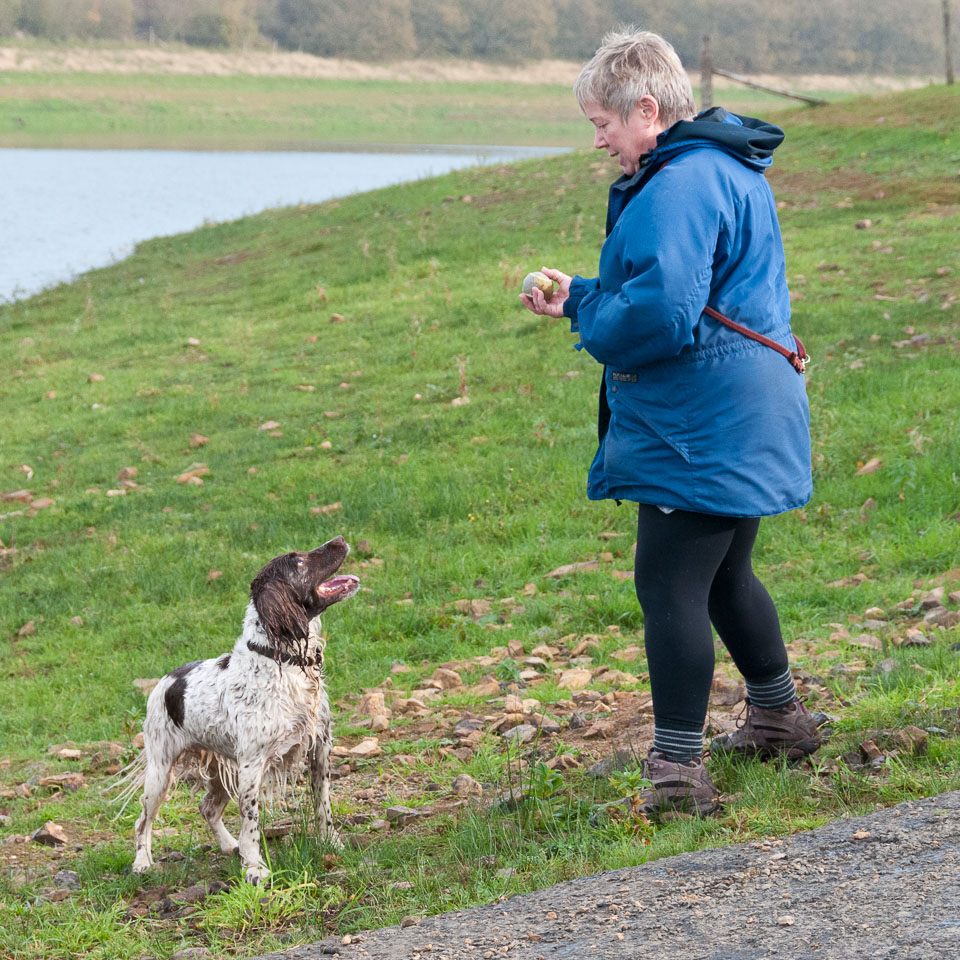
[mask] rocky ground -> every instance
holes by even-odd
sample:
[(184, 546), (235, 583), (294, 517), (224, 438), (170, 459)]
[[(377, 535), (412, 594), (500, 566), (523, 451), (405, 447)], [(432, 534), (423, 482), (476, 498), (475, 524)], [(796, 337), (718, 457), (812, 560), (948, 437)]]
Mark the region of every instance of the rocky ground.
[[(335, 705), (339, 734), (334, 748), (333, 799), (345, 837), (353, 846), (366, 847), (387, 832), (424, 829), (436, 818), (468, 805), (474, 808), (515, 800), (529, 781), (528, 770), (539, 761), (561, 774), (589, 772), (598, 777), (634, 765), (652, 741), (652, 703), (642, 657), (642, 637), (624, 637), (615, 625), (598, 634), (572, 634), (539, 642), (512, 638), (483, 655), (439, 665), (396, 663), (380, 685), (349, 696)], [(76, 896), (77, 885), (64, 868), (79, 849), (117, 838), (117, 828), (91, 828), (89, 823), (52, 820), (31, 835), (12, 833), (8, 805), (20, 798), (52, 808), (63, 795), (103, 786), (137, 750), (140, 734), (127, 741), (51, 745), (47, 760), (14, 767), (0, 757), (0, 871), (17, 883), (40, 880), (47, 900)], [(894, 669), (894, 659), (881, 659), (885, 652), (949, 641), (960, 614), (960, 568), (917, 584), (916, 594), (885, 610), (873, 607), (834, 627), (828, 638), (799, 638), (789, 645), (799, 692), (826, 718), (844, 711), (843, 679)], [(709, 917), (719, 910), (717, 890), (773, 890), (766, 899), (788, 918), (797, 912), (783, 905), (777, 877), (804, 878), (806, 897), (825, 897), (834, 879), (853, 876), (853, 865), (825, 875), (813, 855), (798, 861), (788, 840), (766, 858), (777, 867), (767, 876), (763, 852), (696, 854), (717, 874), (708, 887), (689, 881), (680, 906), (664, 890), (657, 894), (678, 918)], [(853, 752), (807, 766), (811, 777), (830, 777), (843, 764), (882, 776), (890, 759), (925, 752), (929, 737), (954, 736), (960, 723), (955, 711), (942, 711), (933, 727), (904, 726), (870, 732)], [(181, 923), (198, 910), (197, 904), (223, 886), (217, 881), (181, 889), (146, 887), (126, 900), (127, 919), (149, 916)], [(489, 631), (492, 639), (511, 634), (508, 621), (539, 588), (529, 583), (509, 599), (462, 598), (447, 605), (444, 614)], [(713, 733), (734, 728), (745, 689), (728, 660), (720, 657), (712, 686), (709, 723)], [(623, 916), (635, 908), (635, 923), (613, 933), (651, 937), (642, 915), (663, 904), (632, 892), (613, 908), (604, 900), (604, 930), (610, 930), (608, 913)], [(522, 949), (551, 937), (555, 957), (566, 934), (586, 928), (577, 908), (555, 909), (556, 917), (576, 917), (576, 924), (531, 925)], [(679, 868), (654, 864), (622, 881), (629, 887), (638, 876), (645, 886)], [(164, 838), (178, 835), (174, 828), (157, 830), (158, 861), (184, 859), (176, 844), (164, 849)], [(291, 817), (275, 816), (264, 825), (268, 837), (281, 836), (295, 828)], [(755, 919), (743, 918), (743, 943), (770, 918), (757, 902)], [(484, 750), (498, 759), (498, 775), (485, 778), (475, 761)], [(877, 877), (899, 868), (905, 854), (892, 845), (893, 860), (886, 867), (874, 856)], [(931, 824), (940, 823), (922, 804), (917, 815), (905, 809), (892, 818), (925, 816)], [(602, 881), (591, 880), (570, 887), (578, 898)], [(874, 840), (861, 848), (875, 852), (893, 840)], [(719, 953), (715, 956), (766, 957), (762, 952)], [(156, 679), (133, 681), (146, 695)], [(223, 856), (210, 845), (207, 855), (212, 865)], [(554, 576), (574, 576), (581, 571), (561, 567)], [(839, 580), (834, 586), (853, 589), (857, 584)], [(844, 930), (854, 917), (837, 920)], [(371, 952), (371, 956), (413, 955)], [(693, 952), (676, 956), (714, 956)]]
[(912, 960), (956, 956), (960, 911), (960, 792), (951, 792), (779, 840), (683, 854), (633, 868), (583, 878), (479, 908), (428, 918), (412, 924), (287, 950), (258, 960), (313, 960), (333, 954), (358, 960), (487, 960), (503, 956), (533, 960), (586, 957), (661, 960), (749, 960), (789, 957), (820, 957), (838, 960), (884, 957)]

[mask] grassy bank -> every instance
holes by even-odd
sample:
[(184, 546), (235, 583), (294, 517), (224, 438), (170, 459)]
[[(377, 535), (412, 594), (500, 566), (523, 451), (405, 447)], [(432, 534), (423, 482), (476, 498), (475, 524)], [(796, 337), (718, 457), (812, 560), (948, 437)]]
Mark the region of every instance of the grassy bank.
[[(243, 149), (320, 149), (332, 143), (488, 144), (578, 146), (589, 140), (589, 130), (566, 84), (521, 84), (502, 82), (438, 82), (418, 84), (398, 81), (160, 74), (53, 73), (0, 71), (0, 147)], [(732, 110), (748, 113), (783, 109), (785, 100), (746, 88), (717, 91), (717, 100)], [(844, 94), (826, 90), (822, 95), (831, 100)]]
[[(957, 420), (960, 203), (956, 91), (934, 89), (838, 105), (785, 118), (789, 136), (771, 178), (780, 204), (798, 330), (815, 360), (808, 374), (813, 420), (816, 497), (808, 507), (763, 523), (756, 568), (777, 600), (796, 673), (811, 702), (835, 717), (834, 736), (813, 764), (720, 766), (716, 773), (728, 800), (721, 818), (652, 824), (604, 805), (630, 792), (631, 782), (589, 778), (585, 767), (617, 746), (644, 750), (651, 731), (640, 616), (629, 579), (633, 510), (584, 500), (585, 471), (594, 450), (597, 365), (573, 346), (562, 324), (531, 318), (515, 300), (521, 276), (544, 264), (590, 275), (595, 271), (611, 165), (585, 153), (467, 172), (312, 207), (282, 210), (141, 245), (129, 260), (18, 304), (0, 306), (0, 393), (9, 429), (1, 435), (0, 677), (0, 948), (14, 958), (166, 956), (188, 944), (228, 957), (414, 917), (697, 846), (779, 835), (833, 818), (960, 785), (957, 703), (958, 629), (923, 620), (938, 602), (957, 610), (960, 491)], [(351, 845), (339, 856), (318, 847), (295, 818), (287, 838), (271, 844), (274, 887), (254, 893), (238, 884), (239, 862), (213, 852), (185, 789), (161, 811), (163, 861), (146, 880), (130, 877), (132, 809), (115, 822), (98, 791), (114, 761), (130, 754), (145, 702), (131, 681), (228, 649), (237, 633), (250, 578), (271, 555), (342, 534), (357, 547), (350, 566), (367, 589), (324, 619), (339, 744), (348, 749), (370, 730), (354, 712), (358, 691), (388, 681), (387, 697), (421, 688), (440, 663), (453, 663), (465, 684), (430, 701), (422, 717), (394, 714), (373, 761), (343, 759), (333, 801)], [(468, 746), (454, 732), (462, 715), (501, 717), (510, 683), (558, 721), (560, 733), (509, 751), (495, 732)], [(558, 673), (584, 641), (592, 695), (562, 689)], [(534, 798), (519, 810), (489, 810), (495, 792), (512, 777), (526, 782)], [(739, 706), (724, 702), (730, 663), (721, 655), (711, 723), (729, 727)], [(64, 825), (70, 843), (56, 850), (20, 841), (49, 819)], [(371, 823), (398, 802), (425, 814), (382, 834)], [(483, 802), (449, 796), (452, 779), (464, 771), (488, 786)], [(537, 666), (497, 649), (511, 642), (551, 648)], [(197, 881), (230, 883), (187, 907), (175, 896)], [(52, 874), (63, 866), (78, 872), (80, 888), (62, 898)], [(597, 559), (598, 567), (560, 580), (543, 576), (563, 564)], [(201, 463), (200, 486), (176, 478)], [(568, 725), (574, 707), (587, 715), (588, 729)], [(499, 695), (472, 689), (486, 679), (503, 686)], [(73, 784), (43, 778), (74, 771)]]

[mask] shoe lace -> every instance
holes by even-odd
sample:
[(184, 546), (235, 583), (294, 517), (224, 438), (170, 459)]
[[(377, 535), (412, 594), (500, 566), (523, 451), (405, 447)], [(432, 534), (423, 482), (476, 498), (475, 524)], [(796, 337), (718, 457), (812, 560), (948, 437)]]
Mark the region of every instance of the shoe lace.
[(735, 725), (736, 729), (741, 729), (746, 723), (749, 715), (751, 704), (749, 698), (745, 698), (743, 707), (735, 719)]

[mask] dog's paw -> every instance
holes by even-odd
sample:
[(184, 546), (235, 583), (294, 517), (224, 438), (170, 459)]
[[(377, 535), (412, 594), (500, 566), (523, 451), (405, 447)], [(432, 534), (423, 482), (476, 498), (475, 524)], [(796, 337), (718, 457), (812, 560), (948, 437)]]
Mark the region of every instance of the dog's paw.
[(228, 855), (234, 855), (239, 853), (239, 844), (237, 840), (227, 833), (225, 836), (217, 837), (221, 853)]
[(245, 880), (252, 885), (257, 886), (268, 877), (270, 872), (264, 865), (255, 865), (247, 868), (245, 872)]
[(338, 850), (344, 849), (344, 843), (338, 832), (334, 828), (330, 827), (325, 832), (321, 834), (322, 839), (334, 848)]
[(138, 856), (135, 860), (132, 866), (132, 873), (137, 874), (142, 874), (148, 871), (152, 865), (152, 862), (147, 858)]

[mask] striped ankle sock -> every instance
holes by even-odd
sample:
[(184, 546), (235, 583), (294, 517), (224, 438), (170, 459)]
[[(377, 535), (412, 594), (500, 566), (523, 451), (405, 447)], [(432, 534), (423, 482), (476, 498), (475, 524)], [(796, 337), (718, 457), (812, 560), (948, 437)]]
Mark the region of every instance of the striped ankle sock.
[(762, 683), (754, 683), (746, 680), (746, 690), (750, 703), (761, 708), (773, 709), (785, 706), (797, 698), (795, 683), (788, 669), (781, 675), (769, 681)]
[(676, 730), (655, 726), (653, 749), (661, 753), (670, 761), (680, 762), (692, 759), (701, 755), (703, 751), (703, 731)]

